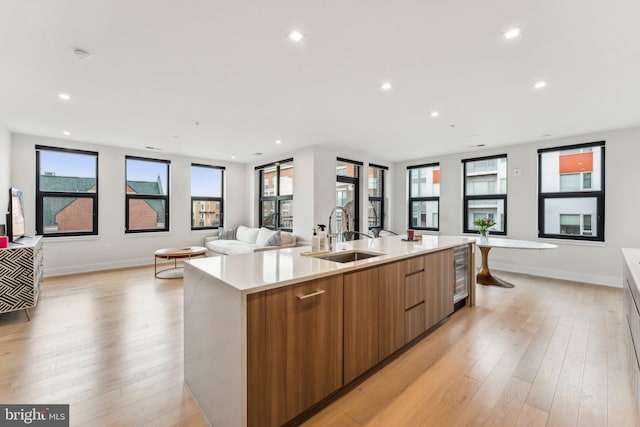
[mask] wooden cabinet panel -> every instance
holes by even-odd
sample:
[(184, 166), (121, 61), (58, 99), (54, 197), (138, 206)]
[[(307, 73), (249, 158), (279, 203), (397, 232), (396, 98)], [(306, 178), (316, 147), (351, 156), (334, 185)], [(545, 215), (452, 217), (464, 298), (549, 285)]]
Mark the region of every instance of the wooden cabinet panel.
[(426, 284), (425, 260), (425, 256), (419, 256), (405, 261), (405, 276), (404, 280), (405, 294), (405, 344), (417, 337), (426, 330), (426, 308), (425, 303), (427, 282)]
[(405, 317), (405, 289), (404, 285), (405, 271), (405, 262), (396, 262), (379, 267), (379, 356), (381, 360), (385, 358), (404, 345), (405, 341), (405, 329), (404, 325)]
[(426, 284), (425, 282), (425, 274), (424, 269), (417, 272), (406, 275), (404, 280), (405, 284), (405, 309), (409, 309), (425, 301)]
[(455, 284), (455, 267), (454, 262), (453, 249), (449, 249), (429, 254), (425, 256), (425, 265), (427, 282), (426, 297), (426, 327), (427, 329), (438, 323), (449, 315), (454, 311), (453, 297)]
[(375, 365), (379, 360), (379, 309), (378, 268), (370, 269), (344, 275), (344, 384), (348, 383)]
[(264, 398), (270, 391), (266, 380), (263, 355), (266, 354), (266, 312), (266, 303), (265, 305), (266, 292), (247, 295), (247, 403), (248, 425), (259, 425), (261, 420), (268, 420), (268, 399)]
[(454, 250), (445, 250), (376, 267), (271, 290), (247, 296), (247, 418), (249, 426), (278, 426), (289, 421), (344, 385), (352, 381), (453, 312), (453, 296), (455, 281)]
[[(262, 403), (248, 403), (248, 408), (257, 412), (248, 414), (248, 425), (278, 426), (288, 421), (342, 386), (343, 368), (343, 277), (340, 275), (267, 291), (264, 300), (264, 352), (256, 354), (248, 350), (248, 384), (265, 394), (257, 395), (253, 389), (249, 393), (249, 399), (265, 399), (264, 408)], [(256, 319), (248, 318), (248, 332), (259, 336), (252, 329), (258, 328)], [(248, 314), (260, 316), (261, 308), (247, 306)], [(256, 338), (259, 346), (261, 339), (250, 335), (251, 340)]]
[(405, 275), (409, 275), (417, 272), (424, 271), (425, 267), (425, 260), (424, 256), (417, 256), (400, 262), (404, 263), (405, 269)]
[(426, 330), (425, 323), (426, 319), (425, 310), (425, 301), (405, 312), (405, 342), (409, 342), (418, 336)]

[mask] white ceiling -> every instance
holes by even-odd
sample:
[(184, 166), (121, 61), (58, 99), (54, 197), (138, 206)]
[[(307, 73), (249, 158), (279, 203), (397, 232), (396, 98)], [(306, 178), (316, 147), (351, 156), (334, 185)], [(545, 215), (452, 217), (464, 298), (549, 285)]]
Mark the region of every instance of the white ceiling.
[[(253, 153), (280, 154), (311, 144), (325, 144), (363, 152), (390, 162), (468, 150), (471, 145), (484, 144), (488, 147), (533, 141), (548, 133), (555, 137), (640, 125), (640, 2), (633, 0), (446, 0), (287, 0), (281, 1), (137, 0), (0, 0), (0, 120), (15, 132), (63, 138), (63, 129), (72, 133), (69, 139), (135, 148), (160, 147), (164, 152), (243, 162), (260, 161)], [(285, 35), (295, 27), (306, 35), (301, 44), (293, 44)], [(500, 34), (514, 26), (520, 27), (523, 35), (507, 42)], [(71, 52), (78, 47), (94, 53), (90, 60), (81, 61)], [(377, 87), (384, 81), (392, 81), (393, 89), (384, 93)], [(68, 103), (57, 99), (58, 92), (68, 92), (72, 98)], [(531, 87), (539, 79), (549, 83), (542, 91)], [(433, 109), (441, 113), (436, 119), (428, 115)]]

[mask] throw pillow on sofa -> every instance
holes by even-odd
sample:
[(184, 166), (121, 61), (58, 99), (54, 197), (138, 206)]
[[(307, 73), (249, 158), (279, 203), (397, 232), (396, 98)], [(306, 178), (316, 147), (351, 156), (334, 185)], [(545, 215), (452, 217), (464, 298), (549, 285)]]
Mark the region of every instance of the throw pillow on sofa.
[(220, 227), (222, 228), (218, 228), (218, 239), (221, 240), (235, 240), (236, 238), (236, 232), (235, 228), (228, 228)]
[(264, 246), (268, 239), (272, 237), (276, 232), (276, 231), (268, 229), (268, 228), (263, 227), (259, 229), (255, 242), (256, 245), (260, 246)]
[(290, 245), (295, 245), (297, 239), (295, 235), (289, 232), (282, 232), (281, 235), (282, 245), (287, 245), (292, 246)]
[(280, 246), (282, 243), (281, 233), (280, 231), (276, 231), (268, 238), (264, 244), (265, 247), (274, 246)]
[(259, 228), (251, 228), (244, 226), (239, 226), (236, 231), (236, 240), (247, 243), (252, 244), (256, 244), (256, 240), (259, 232)]

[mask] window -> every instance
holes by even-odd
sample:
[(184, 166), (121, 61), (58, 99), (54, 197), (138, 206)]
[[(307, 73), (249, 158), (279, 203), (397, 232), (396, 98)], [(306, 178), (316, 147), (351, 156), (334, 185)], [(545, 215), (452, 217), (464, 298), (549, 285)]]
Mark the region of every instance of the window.
[(42, 146), (36, 146), (36, 233), (46, 237), (65, 236), (98, 235), (98, 153), (94, 152)]
[[(360, 168), (364, 163), (356, 161), (341, 158), (337, 158), (336, 167), (336, 206), (341, 206), (345, 208), (349, 215), (349, 231), (360, 231), (360, 222), (359, 218), (360, 212), (360, 183), (359, 179), (360, 175)], [(335, 217), (335, 224), (331, 225), (333, 231), (341, 230), (343, 220), (341, 211), (337, 211)], [(357, 240), (358, 236), (356, 233), (355, 237)]]
[(539, 168), (538, 196), (539, 202), (538, 211), (539, 237), (581, 240), (604, 241), (604, 176), (605, 142), (597, 142), (584, 144), (538, 150)]
[(469, 233), (477, 232), (478, 228), (473, 224), (476, 220), (487, 217), (494, 220), (496, 224), (488, 230), (491, 234), (506, 235), (507, 231), (507, 154), (480, 158), (462, 160), (463, 166), (463, 197), (464, 201), (463, 214), (463, 232)]
[(169, 231), (169, 173), (170, 161), (154, 159), (126, 156), (125, 161), (125, 233), (164, 231)]
[(408, 171), (409, 188), (408, 219), (409, 228), (413, 229), (430, 230), (439, 231), (439, 206), (440, 184), (440, 168), (439, 163), (432, 163), (423, 165), (411, 166), (407, 167)]
[(384, 217), (385, 213), (384, 206), (384, 183), (385, 171), (389, 169), (387, 167), (370, 164), (368, 170), (368, 197), (369, 201), (368, 214), (368, 225), (369, 229), (377, 228), (381, 229), (384, 228)]
[(261, 227), (291, 231), (293, 230), (293, 184), (294, 172), (293, 159), (288, 159), (282, 161), (267, 165), (256, 167), (259, 172), (260, 193), (259, 204), (259, 223)]
[(223, 226), (223, 181), (224, 167), (211, 166), (198, 164), (191, 164), (191, 229), (193, 230), (217, 228)]

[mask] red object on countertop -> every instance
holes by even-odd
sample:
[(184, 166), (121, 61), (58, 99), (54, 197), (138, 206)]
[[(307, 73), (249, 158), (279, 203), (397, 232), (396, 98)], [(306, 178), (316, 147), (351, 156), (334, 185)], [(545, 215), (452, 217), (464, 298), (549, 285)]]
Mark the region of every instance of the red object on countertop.
[(0, 248), (7, 248), (8, 246), (8, 236), (0, 236)]

